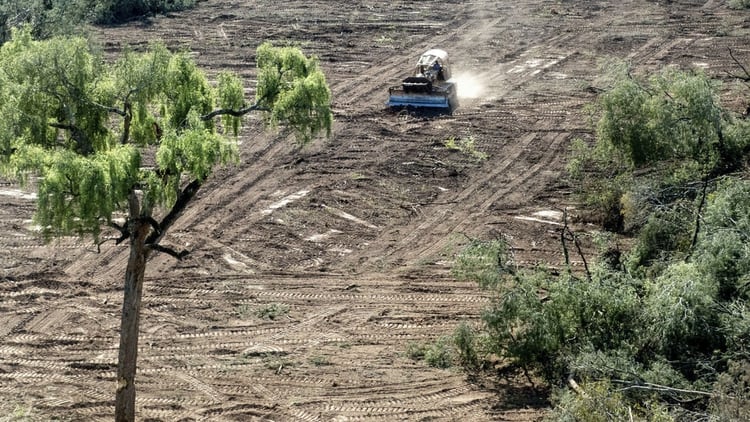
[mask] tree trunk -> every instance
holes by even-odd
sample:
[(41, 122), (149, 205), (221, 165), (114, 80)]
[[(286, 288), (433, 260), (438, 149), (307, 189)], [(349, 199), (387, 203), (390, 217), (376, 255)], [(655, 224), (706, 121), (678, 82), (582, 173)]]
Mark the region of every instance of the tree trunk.
[[(117, 422), (133, 422), (135, 418), (135, 380), (138, 345), (140, 310), (145, 270), (149, 251), (145, 241), (150, 231), (149, 223), (135, 217), (131, 225), (130, 248), (130, 254), (125, 276), (124, 295), (121, 324), (117, 379), (115, 418)], [(131, 216), (139, 214), (132, 214), (138, 207), (138, 200), (131, 196)]]

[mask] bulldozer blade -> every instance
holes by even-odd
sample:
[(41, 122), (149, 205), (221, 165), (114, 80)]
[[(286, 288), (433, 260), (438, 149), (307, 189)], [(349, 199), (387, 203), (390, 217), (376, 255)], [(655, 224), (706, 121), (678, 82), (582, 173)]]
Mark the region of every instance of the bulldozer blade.
[(447, 111), (452, 111), (452, 106), (449, 100), (449, 98), (443, 95), (436, 95), (409, 93), (404, 93), (400, 94), (391, 94), (387, 105), (392, 108), (420, 108), (441, 109)]

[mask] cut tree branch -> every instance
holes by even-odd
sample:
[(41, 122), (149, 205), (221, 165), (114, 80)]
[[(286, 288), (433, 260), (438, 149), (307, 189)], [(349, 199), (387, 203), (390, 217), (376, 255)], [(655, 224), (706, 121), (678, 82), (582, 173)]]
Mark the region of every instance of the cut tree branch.
[(149, 245), (151, 249), (160, 252), (165, 253), (179, 260), (180, 260), (189, 254), (189, 251), (183, 250), (178, 252), (171, 248), (167, 247), (158, 244)]
[(746, 75), (745, 77), (733, 75), (732, 76), (741, 80), (748, 82), (750, 82), (750, 73), (746, 67), (734, 56), (733, 52), (730, 47), (730, 49), (728, 49), (730, 57), (731, 57), (737, 66), (741, 68), (745, 74)]
[(690, 248), (685, 260), (686, 261), (690, 260), (691, 255), (697, 244), (700, 231), (700, 225), (702, 217), (702, 212), (706, 202), (707, 196), (707, 190), (709, 182), (707, 178), (703, 183), (701, 198), (698, 208), (696, 212), (695, 226)]
[(222, 115), (230, 115), (236, 117), (240, 117), (252, 111), (271, 111), (266, 107), (262, 106), (257, 103), (252, 105), (238, 110), (230, 109), (221, 109), (215, 110), (207, 114), (200, 117), (203, 121), (209, 120), (217, 116)]
[(630, 381), (613, 379), (612, 382), (619, 384), (626, 385), (620, 390), (638, 389), (663, 392), (667, 393), (692, 394), (713, 397), (718, 395), (715, 393), (704, 391), (676, 388), (652, 383), (642, 382), (632, 382)]
[(574, 244), (583, 263), (587, 279), (590, 283), (592, 279), (588, 264), (577, 236), (569, 227), (568, 224), (567, 209), (563, 209), (563, 227), (560, 234), (560, 239), (562, 244), (566, 266), (570, 275), (571, 271), (571, 263), (569, 258), (569, 254), (566, 242), (566, 235), (569, 235), (571, 240), (573, 240)]

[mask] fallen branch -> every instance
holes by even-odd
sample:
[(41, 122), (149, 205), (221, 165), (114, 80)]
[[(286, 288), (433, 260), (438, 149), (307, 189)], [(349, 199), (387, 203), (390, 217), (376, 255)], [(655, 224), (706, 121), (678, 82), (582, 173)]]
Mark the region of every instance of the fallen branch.
[(639, 389), (643, 390), (664, 392), (668, 393), (691, 394), (700, 395), (710, 397), (715, 397), (720, 395), (711, 392), (696, 390), (676, 388), (647, 382), (634, 382), (630, 381), (613, 379), (612, 383), (627, 385), (619, 390), (623, 391), (633, 389)]
[(568, 385), (570, 386), (572, 390), (573, 390), (581, 396), (585, 398), (590, 398), (590, 397), (580, 386), (575, 380), (572, 375), (570, 375), (567, 380)]

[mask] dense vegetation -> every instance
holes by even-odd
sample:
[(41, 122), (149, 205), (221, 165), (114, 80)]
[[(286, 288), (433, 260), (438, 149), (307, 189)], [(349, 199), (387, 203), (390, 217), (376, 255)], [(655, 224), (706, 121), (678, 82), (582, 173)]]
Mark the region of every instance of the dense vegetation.
[(47, 38), (54, 35), (80, 33), (82, 25), (87, 23), (110, 24), (122, 22), (135, 18), (148, 16), (153, 14), (181, 10), (194, 6), (197, 0), (3, 0), (0, 4), (0, 45), (9, 40), (12, 28), (17, 28), (26, 25), (30, 26), (34, 37), (38, 39)]
[[(750, 147), (750, 119), (719, 105), (720, 85), (703, 74), (667, 69), (649, 78), (640, 80), (624, 70), (595, 105), (596, 143), (576, 142), (569, 168), (572, 179), (592, 213), (607, 229), (594, 236), (602, 251), (595, 264), (579, 271), (516, 268), (506, 243), (499, 241), (475, 241), (458, 257), (454, 270), (458, 277), (472, 280), (493, 292), (494, 299), (484, 314), (482, 331), (467, 334), (465, 325), (456, 332), (454, 348), (464, 363), (476, 367), (486, 356), (499, 355), (553, 387), (554, 420), (572, 421), (643, 420), (740, 420), (750, 413), (750, 187), (746, 164)], [(565, 227), (566, 252), (580, 237)], [(633, 246), (620, 250), (617, 243)]]

